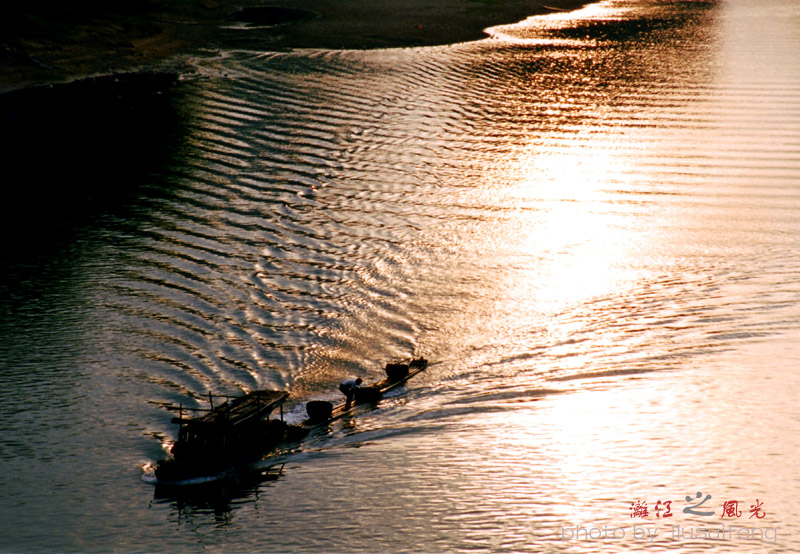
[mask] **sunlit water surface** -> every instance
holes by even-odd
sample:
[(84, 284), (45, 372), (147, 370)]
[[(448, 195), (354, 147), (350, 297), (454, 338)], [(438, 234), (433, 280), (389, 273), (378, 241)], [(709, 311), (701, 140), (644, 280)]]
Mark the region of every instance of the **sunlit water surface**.
[[(198, 72), (178, 85), (187, 138), (170, 164), (150, 175), (124, 217), (112, 213), (81, 229), (57, 256), (32, 268), (12, 265), (3, 307), (0, 388), (0, 550), (7, 551), (577, 552), (668, 551), (795, 552), (800, 548), (798, 376), (800, 307), (800, 6), (787, 0), (695, 2), (609, 1), (569, 14), (558, 13), (493, 30), (493, 39), (441, 48), (268, 54), (235, 49), (196, 63)], [(350, 374), (374, 381), (388, 359), (414, 353), (436, 362), (399, 393), (277, 458), (286, 464), (281, 478), (193, 496), (157, 495), (141, 469), (159, 457), (176, 432), (160, 402), (200, 405), (204, 394), (279, 387), (298, 401), (333, 397), (337, 381)], [(698, 491), (713, 497), (700, 507), (714, 516), (684, 514)], [(735, 499), (742, 516), (724, 517), (724, 503)], [(631, 517), (634, 502), (647, 502), (648, 517)], [(671, 519), (659, 517), (656, 502), (671, 501)], [(734, 524), (747, 531), (703, 532)]]

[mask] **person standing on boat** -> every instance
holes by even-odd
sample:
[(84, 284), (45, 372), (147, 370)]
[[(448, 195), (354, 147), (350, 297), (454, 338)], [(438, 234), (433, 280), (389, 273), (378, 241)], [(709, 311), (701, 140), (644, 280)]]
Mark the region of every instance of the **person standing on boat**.
[(351, 379), (344, 380), (339, 386), (339, 390), (346, 396), (346, 401), (344, 409), (349, 410), (351, 406), (353, 399), (355, 390), (362, 384), (362, 378)]

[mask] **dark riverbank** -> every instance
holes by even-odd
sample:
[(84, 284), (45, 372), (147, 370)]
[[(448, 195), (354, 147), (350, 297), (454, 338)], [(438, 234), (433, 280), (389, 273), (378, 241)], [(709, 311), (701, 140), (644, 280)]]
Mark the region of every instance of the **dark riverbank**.
[[(4, 131), (0, 137), (0, 150), (3, 154), (7, 186), (5, 206), (0, 211), (0, 231), (3, 235), (4, 257), (3, 264), (20, 257), (31, 260), (43, 254), (45, 259), (73, 239), (73, 230), (105, 214), (112, 214), (128, 220), (129, 210), (135, 210), (138, 198), (153, 181), (146, 175), (163, 173), (181, 143), (184, 124), (181, 110), (175, 105), (174, 76), (166, 73), (146, 72), (83, 79), (70, 83), (13, 90), (0, 95), (0, 123)], [(149, 187), (146, 196), (151, 198), (159, 195), (162, 187)]]
[(67, 81), (90, 76), (152, 69), (178, 57), (209, 49), (221, 48), (232, 39), (253, 49), (274, 50), (297, 48), (375, 48), (447, 44), (480, 39), (486, 27), (519, 21), (528, 16), (554, 9), (572, 9), (586, 3), (580, 0), (551, 0), (548, 7), (528, 0), (514, 0), (502, 3), (461, 0), (443, 0), (433, 4), (420, 0), (409, 0), (400, 7), (387, 1), (353, 0), (345, 3), (326, 0), (275, 0), (267, 6), (256, 0), (216, 1), (166, 0), (124, 1), (111, 5), (85, 0), (67, 6), (47, 0), (36, 0), (25, 4), (2, 8), (0, 20), (0, 92), (33, 85)]

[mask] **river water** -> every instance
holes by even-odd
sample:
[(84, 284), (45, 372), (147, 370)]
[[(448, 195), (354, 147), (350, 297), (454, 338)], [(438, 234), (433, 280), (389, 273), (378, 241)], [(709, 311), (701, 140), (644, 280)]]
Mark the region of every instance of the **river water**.
[[(91, 192), (125, 186), (125, 192), (58, 227), (28, 221), (46, 236), (6, 260), (0, 287), (0, 550), (6, 552), (221, 552), (610, 552), (633, 551), (797, 552), (800, 547), (800, 376), (800, 27), (800, 5), (793, 2), (613, 0), (494, 29), (492, 39), (437, 48), (269, 53), (248, 49), (246, 37), (207, 57), (164, 94), (171, 116), (145, 129), (145, 142), (169, 142), (169, 155), (100, 165)], [(311, 437), (304, 445), (261, 463), (284, 463), (282, 475), (195, 493), (162, 493), (150, 482), (147, 469), (176, 435), (164, 402), (201, 407), (203, 395), (269, 388), (288, 390), (296, 403), (286, 417), (300, 419), (303, 400), (335, 397), (336, 383), (352, 374), (376, 381), (386, 360), (413, 354), (427, 356), (433, 364), (392, 397)], [(49, 173), (60, 188), (78, 186), (84, 171), (77, 165)]]

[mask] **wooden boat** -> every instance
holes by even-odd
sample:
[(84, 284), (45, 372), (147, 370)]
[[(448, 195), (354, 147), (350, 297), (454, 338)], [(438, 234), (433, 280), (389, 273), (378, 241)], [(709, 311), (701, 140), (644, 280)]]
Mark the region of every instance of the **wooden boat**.
[[(257, 390), (238, 397), (232, 398), (209, 395), (210, 409), (196, 409), (192, 411), (205, 413), (192, 417), (184, 417), (184, 407), (178, 407), (180, 414), (171, 421), (180, 424), (178, 439), (170, 450), (171, 457), (157, 462), (154, 474), (160, 483), (190, 480), (215, 474), (243, 461), (262, 454), (278, 444), (300, 440), (308, 431), (300, 426), (287, 424), (283, 419), (282, 406), (288, 397), (287, 392), (268, 390)], [(277, 408), (282, 410), (280, 419), (268, 417)], [(214, 398), (226, 398), (221, 404), (214, 406)]]
[[(302, 440), (313, 428), (327, 424), (343, 416), (359, 404), (378, 402), (385, 393), (401, 385), (427, 367), (427, 359), (418, 358), (386, 364), (386, 378), (372, 385), (354, 389), (354, 402), (351, 407), (343, 403), (335, 408), (331, 402), (313, 401), (306, 404), (309, 418), (298, 425), (288, 424), (283, 419), (283, 405), (289, 396), (285, 391), (257, 390), (238, 397), (209, 396), (210, 409), (192, 409), (200, 415), (184, 417), (185, 408), (181, 406), (166, 406), (180, 414), (171, 421), (180, 425), (178, 439), (170, 450), (171, 457), (158, 461), (154, 472), (159, 484), (184, 483), (201, 478), (215, 476), (261, 456), (277, 446)], [(280, 418), (269, 418), (276, 409), (280, 409)], [(226, 399), (215, 407), (214, 398)]]
[(355, 388), (354, 393), (354, 402), (348, 407), (346, 401), (336, 406), (329, 402), (323, 401), (313, 401), (306, 404), (308, 418), (300, 424), (303, 428), (310, 429), (325, 425), (345, 415), (354, 409), (358, 404), (377, 403), (386, 393), (408, 381), (413, 376), (426, 369), (428, 362), (425, 358), (411, 358), (395, 363), (388, 363), (385, 368), (386, 378), (369, 386)]

